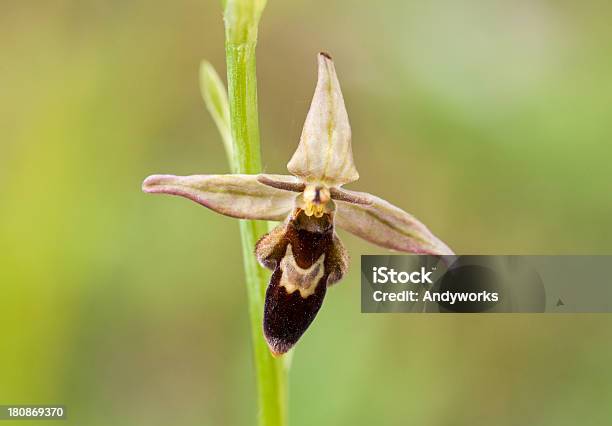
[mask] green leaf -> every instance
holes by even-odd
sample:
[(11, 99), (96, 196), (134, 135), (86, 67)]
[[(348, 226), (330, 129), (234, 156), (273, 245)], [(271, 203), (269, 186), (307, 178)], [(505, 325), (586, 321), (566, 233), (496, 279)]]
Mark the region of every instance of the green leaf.
[(226, 89), (222, 81), (212, 65), (206, 61), (202, 61), (200, 65), (199, 79), (201, 93), (207, 109), (216, 125), (219, 132), (222, 138), (228, 161), (234, 173), (233, 163), (233, 146), (230, 123), (230, 112)]

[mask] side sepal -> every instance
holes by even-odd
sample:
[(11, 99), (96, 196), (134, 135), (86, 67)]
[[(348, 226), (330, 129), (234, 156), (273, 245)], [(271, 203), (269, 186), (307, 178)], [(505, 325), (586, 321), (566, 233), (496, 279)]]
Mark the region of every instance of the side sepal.
[[(142, 188), (145, 193), (160, 193), (185, 197), (226, 216), (244, 219), (272, 220), (277, 221), (283, 220), (291, 210), (294, 204), (295, 194), (260, 183), (256, 175), (231, 174), (227, 175), (195, 175), (189, 176), (157, 175), (149, 176), (143, 183)], [(269, 175), (279, 181), (295, 181), (295, 178), (289, 176)]]
[(358, 204), (336, 200), (336, 225), (372, 243), (388, 249), (411, 253), (442, 255), (450, 255), (454, 252), (442, 241), (435, 236), (427, 227), (412, 215), (380, 198), (367, 193), (342, 190), (349, 195), (353, 193), (354, 197), (367, 202)]

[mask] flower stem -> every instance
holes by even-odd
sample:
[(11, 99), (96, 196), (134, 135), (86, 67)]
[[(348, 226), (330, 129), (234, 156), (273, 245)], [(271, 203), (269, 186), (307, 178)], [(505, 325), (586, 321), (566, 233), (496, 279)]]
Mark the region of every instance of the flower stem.
[[(230, 121), (233, 143), (233, 159), (232, 170), (236, 173), (256, 174), (261, 172), (261, 163), (257, 103), (256, 60), (255, 54), (257, 38), (257, 27), (266, 0), (226, 0), (224, 14), (226, 30), (226, 52)], [(247, 290), (258, 392), (259, 422), (260, 426), (285, 426), (287, 422), (286, 369), (282, 358), (275, 359), (271, 354), (264, 339), (262, 327), (264, 301), (268, 278), (268, 274), (257, 262), (253, 252), (256, 240), (268, 230), (266, 222), (241, 220), (240, 226)]]

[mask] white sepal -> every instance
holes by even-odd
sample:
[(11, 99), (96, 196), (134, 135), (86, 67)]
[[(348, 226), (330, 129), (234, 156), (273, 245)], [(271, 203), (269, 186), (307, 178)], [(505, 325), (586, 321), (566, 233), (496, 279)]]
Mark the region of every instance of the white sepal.
[(354, 194), (355, 198), (370, 201), (366, 204), (357, 204), (336, 200), (336, 211), (335, 222), (337, 226), (350, 232), (370, 242), (385, 248), (410, 253), (442, 255), (453, 255), (452, 250), (432, 233), (424, 224), (408, 213), (380, 198), (367, 193), (350, 191), (344, 191)]
[(318, 58), (318, 80), (314, 96), (303, 129), (298, 147), (287, 166), (290, 173), (301, 178), (307, 183), (322, 183), (330, 187), (339, 186), (357, 180), (359, 176), (354, 164), (351, 143), (351, 131), (347, 113), (333, 61), (326, 53), (319, 53)]
[[(160, 193), (183, 196), (224, 215), (237, 218), (281, 221), (285, 219), (293, 207), (295, 197), (295, 193), (271, 187), (260, 183), (257, 179), (257, 175), (230, 174), (226, 175), (195, 175), (189, 176), (157, 175), (149, 176), (143, 183), (142, 188), (145, 193)], [(268, 175), (278, 181), (295, 181), (294, 176)]]

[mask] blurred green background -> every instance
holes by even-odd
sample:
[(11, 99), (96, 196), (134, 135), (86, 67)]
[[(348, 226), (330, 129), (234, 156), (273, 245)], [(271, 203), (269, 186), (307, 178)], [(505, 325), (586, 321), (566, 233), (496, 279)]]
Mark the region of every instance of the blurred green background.
[[(237, 223), (183, 199), (145, 195), (139, 190), (142, 179), (151, 173), (224, 173), (227, 169), (221, 141), (200, 99), (197, 65), (205, 57), (225, 74), (221, 8), (217, 1), (7, 1), (2, 2), (0, 17), (0, 404), (66, 404), (73, 425), (223, 425), (255, 423), (256, 399)], [(262, 18), (258, 56), (261, 133), (265, 171), (282, 173), (298, 139), (316, 80), (315, 53), (325, 49), (334, 55), (352, 125), (355, 160), (362, 178), (349, 188), (374, 192), (413, 213), (459, 253), (538, 254), (610, 254), (612, 245), (612, 4), (598, 1), (317, 1), (270, 2)], [(331, 291), (318, 318), (297, 347), (290, 382), (290, 424), (550, 425), (605, 424), (612, 418), (612, 318), (608, 315), (360, 315), (358, 256), (384, 252), (341, 232), (354, 261), (349, 277)]]

